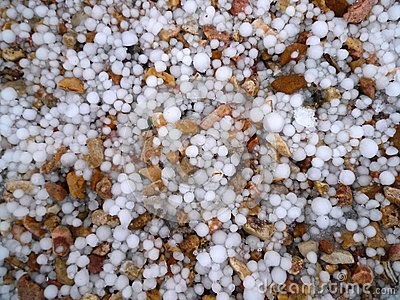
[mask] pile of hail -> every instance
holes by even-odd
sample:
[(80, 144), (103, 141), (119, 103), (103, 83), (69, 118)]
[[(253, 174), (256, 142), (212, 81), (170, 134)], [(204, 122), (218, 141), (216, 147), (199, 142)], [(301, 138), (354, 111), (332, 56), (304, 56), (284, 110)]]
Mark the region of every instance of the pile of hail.
[(228, 300), (383, 299), (399, 299), (400, 249), (400, 2), (396, 0), (153, 0), (118, 1), (108, 0), (1, 0), (0, 5), (0, 298), (28, 300), (57, 299), (65, 300), (176, 299)]

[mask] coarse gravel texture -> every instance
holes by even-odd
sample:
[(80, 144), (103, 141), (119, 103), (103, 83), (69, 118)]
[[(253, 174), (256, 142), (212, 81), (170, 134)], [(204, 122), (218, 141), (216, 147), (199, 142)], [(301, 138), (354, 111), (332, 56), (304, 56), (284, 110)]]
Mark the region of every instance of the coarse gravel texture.
[(75, 0), (1, 0), (0, 8), (0, 299), (42, 300), (198, 299), (211, 300), (399, 299), (400, 251), (400, 3), (396, 0), (165, 0), (152, 1)]

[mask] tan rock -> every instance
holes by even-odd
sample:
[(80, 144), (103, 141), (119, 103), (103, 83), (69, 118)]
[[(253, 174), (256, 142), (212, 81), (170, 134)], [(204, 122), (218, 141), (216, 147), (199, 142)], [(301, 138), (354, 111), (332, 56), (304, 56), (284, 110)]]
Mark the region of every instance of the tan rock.
[(322, 260), (329, 264), (350, 264), (354, 263), (354, 258), (350, 252), (345, 250), (337, 250), (330, 254), (322, 254), (321, 259)]
[(38, 284), (30, 279), (29, 274), (24, 274), (26, 275), (21, 276), (18, 281), (16, 286), (19, 299), (22, 300), (45, 300), (43, 288)]
[(243, 281), (246, 277), (250, 275), (251, 273), (248, 268), (246, 264), (246, 263), (239, 259), (234, 257), (230, 257), (229, 260), (229, 264), (238, 275), (241, 280)]
[(16, 61), (20, 59), (25, 57), (25, 53), (21, 49), (13, 48), (9, 47), (2, 50), (1, 49), (2, 58), (7, 61)]
[(51, 197), (58, 201), (62, 201), (66, 198), (68, 194), (67, 192), (62, 185), (57, 183), (47, 182), (45, 185), (46, 190)]
[(70, 78), (64, 78), (58, 82), (58, 87), (64, 90), (72, 92), (76, 92), (82, 94), (84, 93), (84, 84), (81, 79), (72, 77)]
[(51, 233), (53, 244), (53, 253), (58, 256), (62, 257), (67, 255), (68, 254), (70, 250), (70, 246), (74, 243), (71, 232), (68, 228), (68, 227), (62, 225), (58, 225)]
[(226, 104), (221, 104), (223, 105), (218, 106), (214, 111), (209, 114), (201, 121), (200, 126), (201, 128), (206, 130), (212, 127), (214, 123), (220, 121), (223, 117), (231, 114), (232, 110), (230, 106)]
[(384, 190), (384, 194), (387, 199), (392, 203), (396, 205), (400, 206), (400, 189), (391, 187), (385, 187)]
[(95, 138), (93, 139), (89, 139), (87, 140), (88, 154), (88, 159), (90, 167), (95, 168), (99, 167), (103, 161), (104, 159), (104, 150), (103, 141), (99, 138)]
[(276, 230), (273, 224), (271, 224), (266, 221), (262, 221), (255, 217), (248, 217), (247, 219), (247, 223), (243, 225), (243, 228), (245, 232), (251, 235), (253, 235), (261, 239), (262, 240), (269, 240), (272, 236)]
[(307, 87), (307, 81), (305, 80), (303, 75), (297, 74), (290, 74), (288, 75), (283, 75), (274, 80), (271, 85), (274, 90), (278, 92), (282, 92), (286, 94), (292, 94), (306, 87)]
[(69, 188), (69, 189), (71, 197), (82, 200), (85, 199), (86, 195), (86, 183), (83, 177), (78, 175), (73, 171), (72, 171), (67, 174), (66, 180)]
[(56, 257), (55, 260), (55, 266), (56, 278), (57, 280), (60, 284), (72, 286), (74, 284), (74, 280), (69, 278), (67, 275), (67, 268), (66, 261), (63, 259), (59, 257)]

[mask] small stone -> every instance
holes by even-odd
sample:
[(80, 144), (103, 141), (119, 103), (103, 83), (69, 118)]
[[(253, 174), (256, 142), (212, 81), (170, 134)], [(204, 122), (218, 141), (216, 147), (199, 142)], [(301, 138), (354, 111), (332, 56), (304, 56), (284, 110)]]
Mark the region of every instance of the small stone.
[(200, 245), (200, 239), (197, 235), (193, 234), (188, 236), (179, 244), (179, 248), (183, 251), (182, 252), (189, 254), (192, 254), (194, 250), (196, 250)]
[(379, 224), (376, 222), (371, 222), (370, 225), (374, 227), (376, 231), (376, 235), (373, 237), (368, 239), (367, 246), (373, 248), (386, 247), (387, 243), (387, 242), (384, 235), (381, 230)]
[(357, 189), (357, 191), (366, 195), (370, 199), (374, 199), (374, 198), (377, 193), (381, 193), (383, 190), (381, 185), (375, 184), (373, 184), (368, 186), (362, 187)]
[(153, 137), (149, 137), (144, 143), (144, 145), (142, 150), (141, 157), (142, 161), (147, 162), (153, 157), (159, 156), (161, 154), (161, 150), (160, 147), (154, 147), (153, 142)]
[(107, 225), (111, 227), (113, 227), (117, 226), (119, 222), (117, 221), (119, 220), (117, 216), (112, 216), (108, 214), (101, 209), (97, 209), (99, 210), (95, 210), (91, 215), (92, 223), (97, 226)]
[(329, 189), (329, 185), (326, 183), (318, 181), (315, 181), (314, 183), (314, 187), (318, 192), (321, 196), (324, 195), (326, 195)]
[(246, 264), (246, 263), (239, 259), (234, 257), (230, 257), (229, 260), (229, 264), (238, 275), (241, 280), (243, 281), (247, 276), (251, 275), (251, 273), (248, 268)]
[(94, 139), (89, 139), (87, 140), (88, 154), (88, 159), (90, 167), (95, 168), (99, 167), (103, 161), (104, 159), (104, 149), (103, 142), (100, 138), (96, 138)]
[(342, 248), (345, 249), (345, 250), (350, 248), (350, 247), (358, 245), (360, 243), (356, 243), (353, 238), (354, 233), (352, 232), (347, 231), (343, 231), (341, 234), (342, 244)]
[(61, 184), (49, 182), (46, 182), (45, 185), (46, 190), (51, 197), (58, 201), (62, 201), (66, 198), (68, 194), (67, 192)]
[(105, 258), (104, 256), (99, 256), (94, 254), (90, 254), (89, 257), (90, 262), (89, 263), (87, 267), (90, 273), (94, 274), (98, 274), (99, 273), (103, 270), (103, 266)]
[(325, 0), (326, 6), (333, 11), (336, 17), (343, 17), (343, 15), (347, 12), (349, 5), (347, 1), (348, 0)]
[(324, 254), (321, 256), (321, 260), (325, 261), (326, 263), (333, 264), (350, 264), (354, 263), (354, 258), (350, 252), (345, 250), (337, 250), (330, 254)]
[(146, 293), (146, 298), (147, 296), (146, 300), (161, 300), (162, 298), (162, 297), (158, 289), (154, 289), (150, 290), (147, 290)]
[(353, 202), (353, 196), (352, 192), (351, 187), (340, 183), (340, 184), (337, 185), (336, 190), (336, 194), (335, 196), (338, 200), (337, 206), (351, 206)]
[(99, 296), (98, 296), (94, 294), (90, 294), (88, 293), (84, 295), (79, 299), (82, 300), (100, 300)]
[(350, 6), (349, 6), (347, 11), (343, 16), (344, 19), (350, 23), (359, 23), (363, 21), (370, 13), (371, 10), (374, 5), (378, 3), (378, 1), (376, 0), (357, 0), (357, 1)]
[(214, 39), (224, 42), (225, 46), (226, 45), (228, 44), (230, 40), (230, 36), (228, 32), (225, 31), (221, 32), (216, 29), (213, 25), (204, 25), (202, 29), (203, 29), (204, 34), (209, 41), (213, 40)]
[(219, 106), (214, 110), (214, 111), (209, 114), (201, 121), (200, 126), (202, 129), (206, 130), (212, 127), (214, 123), (220, 121), (223, 117), (231, 114), (232, 110), (232, 109), (229, 105), (223, 104)]
[(374, 274), (372, 270), (369, 266), (365, 265), (358, 264), (351, 278), (354, 283), (365, 285), (368, 285), (372, 283), (374, 279)]
[(155, 68), (156, 67), (151, 67), (145, 72), (144, 77), (145, 81), (149, 76), (155, 76), (155, 77), (163, 79), (164, 83), (165, 84), (172, 87), (175, 87), (176, 84), (174, 76), (165, 71), (161, 72), (157, 72)]
[(86, 195), (86, 183), (83, 177), (84, 176), (79, 176), (73, 171), (71, 171), (71, 172), (67, 174), (66, 180), (68, 185), (71, 197), (75, 198), (76, 199), (81, 199), (81, 200), (85, 199)]
[(351, 37), (350, 37), (346, 40), (345, 44), (346, 43), (348, 50), (353, 59), (360, 59), (362, 56), (364, 52), (363, 46), (361, 41), (358, 39)]
[(254, 97), (257, 96), (258, 93), (260, 88), (260, 85), (257, 78), (255, 76), (251, 76), (251, 77), (245, 79), (244, 83), (241, 86), (248, 96)]
[(330, 54), (326, 53), (324, 53), (323, 56), (324, 58), (329, 64), (330, 65), (335, 68), (336, 72), (336, 73), (340, 73), (341, 72), (341, 68), (340, 67), (336, 61)]
[(273, 147), (277, 152), (278, 153), (283, 156), (290, 157), (288, 158), (292, 157), (292, 154), (290, 149), (285, 140), (277, 133), (275, 133), (274, 136), (273, 141), (271, 144)]
[(305, 241), (298, 244), (298, 247), (299, 251), (303, 257), (306, 257), (308, 253), (312, 251), (313, 252), (317, 253), (319, 244), (317, 241), (309, 240), (307, 241)]
[(58, 82), (58, 87), (64, 90), (72, 92), (76, 92), (80, 94), (83, 94), (85, 89), (84, 90), (84, 85), (82, 81), (82, 80), (73, 77), (71, 78), (64, 78)]
[(173, 9), (178, 8), (176, 7), (180, 6), (180, 0), (168, 0), (169, 6)]
[(187, 119), (181, 119), (183, 120), (178, 120), (178, 121), (174, 123), (174, 126), (184, 134), (189, 135), (193, 135), (199, 132), (199, 127), (195, 121)]
[(106, 242), (104, 242), (95, 248), (92, 252), (92, 254), (100, 256), (104, 256), (108, 254), (110, 252), (111, 248), (111, 247), (110, 243)]
[(390, 261), (399, 261), (400, 259), (400, 244), (393, 244), (395, 245), (391, 245), (388, 250), (388, 256)]
[(328, 240), (320, 240), (319, 243), (319, 250), (326, 253), (327, 254), (332, 254), (334, 250), (334, 246), (332, 242)]
[(120, 83), (123, 77), (122, 75), (118, 75), (114, 73), (110, 70), (108, 70), (107, 73), (112, 81), (114, 85), (120, 85)]
[[(291, 60), (293, 60), (297, 62), (301, 60), (305, 55), (307, 51), (307, 45), (300, 43), (294, 43), (290, 45), (289, 45), (280, 56), (280, 65), (284, 65), (288, 64)], [(296, 57), (292, 59), (292, 55), (294, 52), (298, 53)]]
[(387, 228), (398, 226), (399, 226), (400, 222), (398, 208), (394, 205), (392, 204), (381, 208), (382, 216), (382, 217), (381, 221), (384, 227)]
[(264, 34), (264, 36), (269, 35), (277, 35), (277, 32), (267, 24), (262, 20), (264, 19), (259, 18), (252, 22), (252, 24), (257, 30), (261, 30)]
[(303, 223), (297, 223), (293, 230), (293, 237), (300, 237), (307, 233), (308, 229), (308, 228), (307, 224)]
[(46, 215), (44, 219), (44, 224), (45, 228), (51, 232), (59, 225), (60, 225), (61, 221), (60, 216), (59, 218), (56, 214), (50, 213)]
[(20, 59), (25, 57), (25, 53), (20, 49), (14, 48), (6, 48), (1, 51), (2, 57), (4, 60), (9, 61), (16, 61)]
[(30, 181), (18, 180), (14, 180), (16, 181), (9, 181), (5, 183), (5, 189), (10, 192), (12, 193), (16, 190), (18, 189), (22, 190), (26, 193), (30, 193), (32, 190), (34, 186), (33, 185)]
[(386, 198), (392, 203), (398, 206), (400, 206), (400, 189), (391, 187), (385, 187), (383, 191)]
[(39, 222), (35, 220), (35, 218), (29, 216), (25, 216), (23, 220), (23, 224), (25, 228), (35, 236), (39, 238), (43, 238), (46, 232), (45, 231), (42, 227), (42, 224)]
[(292, 259), (292, 266), (288, 273), (294, 275), (298, 275), (300, 273), (304, 266), (304, 261), (301, 257), (297, 256), (293, 256)]
[(130, 229), (128, 230), (134, 230), (143, 229), (153, 218), (153, 217), (150, 213), (146, 212), (140, 215), (136, 218), (132, 220), (128, 228)]
[(159, 35), (160, 40), (169, 42), (171, 38), (177, 37), (181, 29), (179, 26), (173, 25), (171, 28), (167, 29), (163, 29), (159, 32), (158, 37)]
[(74, 243), (71, 232), (68, 228), (68, 227), (62, 225), (58, 225), (51, 233), (53, 244), (53, 253), (58, 256), (62, 257), (67, 255), (68, 254), (70, 250), (70, 246)]
[(376, 87), (375, 80), (371, 78), (361, 77), (359, 82), (360, 84), (360, 88), (362, 93), (372, 99), (375, 99), (376, 89)]
[(243, 228), (245, 232), (251, 235), (253, 235), (261, 239), (262, 240), (269, 240), (272, 236), (276, 230), (273, 224), (271, 224), (266, 221), (262, 221), (257, 218), (253, 217), (248, 217), (247, 219), (247, 223), (243, 225)]
[(255, 147), (259, 145), (259, 139), (257, 135), (255, 133), (249, 140), (246, 145), (248, 152), (253, 152), (255, 148)]
[(168, 124), (163, 115), (163, 113), (161, 113), (157, 112), (159, 113), (154, 113), (151, 117), (151, 122), (152, 124), (155, 128), (159, 128)]
[(142, 192), (144, 196), (149, 197), (157, 195), (159, 195), (164, 185), (161, 179), (157, 181), (153, 182), (148, 185), (144, 187)]
[(298, 91), (303, 88), (307, 87), (307, 82), (304, 77), (303, 75), (295, 74), (292, 74), (288, 75), (284, 75), (280, 76), (271, 83), (273, 89), (278, 92), (282, 92), (286, 94), (292, 94)]
[(29, 274), (24, 274), (26, 275), (21, 276), (18, 281), (16, 286), (18, 293), (19, 299), (22, 300), (45, 300), (43, 288), (38, 284), (30, 279)]
[(137, 267), (133, 261), (127, 261), (123, 263), (120, 269), (121, 273), (127, 276), (130, 280), (134, 280), (138, 278), (142, 272), (141, 268)]
[(111, 193), (112, 188), (112, 184), (110, 179), (106, 176), (105, 176), (96, 184), (96, 188), (95, 190), (97, 194), (100, 198), (104, 200), (111, 199), (112, 197), (112, 191)]
[(61, 167), (61, 161), (60, 163), (61, 156), (67, 152), (68, 148), (64, 146), (61, 146), (49, 161), (44, 164), (41, 168), (41, 171), (46, 174), (50, 173), (55, 171)]
[(59, 258), (61, 257), (56, 257), (55, 260), (55, 266), (56, 278), (58, 282), (64, 285), (68, 285), (71, 286), (74, 284), (74, 280), (69, 278), (67, 275), (67, 267), (65, 259)]
[(63, 35), (63, 44), (64, 44), (66, 48), (73, 49), (75, 48), (77, 42), (76, 37), (76, 35), (77, 34), (68, 32)]
[(148, 167), (140, 169), (138, 172), (141, 175), (145, 177), (151, 181), (152, 183), (161, 179), (161, 168), (157, 165), (153, 165)]
[(233, 0), (231, 9), (230, 11), (232, 15), (237, 16), (240, 12), (244, 11), (244, 10), (249, 4), (249, 0)]

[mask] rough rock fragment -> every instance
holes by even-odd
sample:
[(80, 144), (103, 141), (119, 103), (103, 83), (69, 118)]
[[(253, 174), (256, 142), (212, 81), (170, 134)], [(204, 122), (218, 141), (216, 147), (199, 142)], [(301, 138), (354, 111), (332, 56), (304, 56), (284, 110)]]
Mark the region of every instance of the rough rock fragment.
[[(280, 63), (281, 65), (285, 65), (291, 61), (292, 60), (296, 61), (297, 62), (301, 60), (303, 58), (307, 51), (307, 45), (300, 43), (294, 43), (285, 48), (284, 52), (280, 55)], [(295, 53), (297, 53), (297, 56), (293, 57), (291, 56)]]
[(283, 75), (274, 80), (271, 85), (274, 90), (278, 92), (282, 92), (288, 94), (292, 94), (303, 88), (307, 87), (307, 82), (304, 77), (303, 75), (295, 74), (291, 74), (289, 75)]
[(34, 186), (33, 185), (30, 181), (19, 180), (15, 180), (13, 181), (9, 181), (5, 183), (5, 189), (10, 192), (13, 193), (16, 189), (22, 190), (26, 193), (27, 193), (31, 192)]
[(382, 217), (381, 221), (384, 227), (387, 228), (398, 226), (400, 225), (399, 213), (398, 208), (394, 205), (392, 204), (381, 208), (382, 216)]
[(31, 280), (28, 274), (24, 274), (26, 275), (21, 276), (18, 281), (16, 286), (18, 293), (19, 299), (22, 300), (45, 300), (43, 288), (38, 284)]
[(400, 259), (400, 244), (394, 244), (393, 246), (392, 244), (388, 250), (388, 256), (390, 261), (399, 261)]
[(160, 147), (155, 147), (153, 143), (153, 137), (149, 137), (144, 143), (144, 145), (142, 150), (141, 157), (142, 161), (147, 162), (153, 157), (158, 156), (160, 155), (161, 151)]
[(253, 235), (261, 239), (262, 240), (267, 240), (274, 234), (275, 230), (275, 229), (274, 225), (269, 223), (266, 221), (262, 221), (257, 218), (253, 217), (248, 217), (247, 219), (247, 223), (243, 225), (243, 228), (245, 232), (251, 235)]
[(376, 235), (375, 236), (368, 239), (367, 246), (373, 248), (386, 247), (387, 243), (387, 242), (384, 235), (381, 230), (379, 224), (376, 222), (371, 222), (370, 225), (374, 227), (376, 231)]
[(244, 10), (249, 4), (249, 0), (233, 0), (231, 9), (230, 11), (232, 15), (237, 16), (240, 12), (244, 11)]
[(176, 84), (174, 76), (164, 71), (162, 72), (157, 72), (155, 68), (153, 67), (151, 67), (145, 72), (144, 77), (145, 81), (149, 76), (155, 76), (155, 77), (163, 79), (164, 83), (169, 86), (174, 87)]
[(355, 3), (350, 6), (349, 6), (347, 11), (343, 16), (344, 19), (350, 23), (359, 23), (363, 21), (370, 13), (372, 7), (378, 3), (378, 0), (357, 0)]
[(164, 186), (162, 180), (158, 180), (154, 182), (153, 182), (148, 185), (144, 187), (142, 192), (144, 196), (149, 197), (154, 196), (160, 194), (161, 191)]
[(60, 225), (61, 221), (60, 216), (59, 218), (56, 214), (50, 213), (46, 215), (44, 219), (44, 224), (45, 228), (51, 232), (59, 225)]
[(145, 177), (151, 181), (152, 183), (161, 179), (161, 171), (162, 171), (159, 165), (153, 165), (148, 167), (140, 169), (138, 172), (141, 175)]
[(391, 187), (385, 187), (384, 190), (384, 194), (387, 199), (392, 203), (396, 205), (400, 206), (400, 189), (395, 188)]
[(246, 264), (246, 263), (239, 259), (234, 257), (230, 257), (229, 260), (229, 264), (238, 275), (241, 280), (243, 281), (246, 277), (250, 275), (251, 273), (248, 268)]
[(334, 249), (334, 246), (332, 242), (328, 240), (320, 240), (319, 243), (319, 250), (328, 254), (329, 254), (333, 253)]
[(68, 285), (72, 286), (74, 284), (74, 280), (69, 278), (67, 275), (67, 267), (65, 259), (59, 258), (61, 257), (56, 257), (55, 260), (55, 266), (56, 278), (58, 282), (64, 285)]
[(354, 258), (350, 252), (345, 250), (337, 250), (330, 254), (324, 254), (321, 256), (321, 260), (325, 261), (326, 263), (333, 264), (350, 264), (354, 263)]
[(258, 92), (260, 88), (260, 85), (257, 78), (255, 76), (251, 76), (251, 77), (245, 79), (244, 83), (241, 86), (248, 96), (254, 97), (257, 96)]
[(84, 93), (84, 84), (82, 80), (74, 77), (69, 77), (71, 78), (64, 78), (58, 82), (58, 87), (64, 90), (72, 92), (76, 92), (81, 94)]
[(104, 242), (95, 248), (92, 252), (92, 254), (100, 256), (104, 256), (108, 254), (110, 252), (111, 248), (111, 244), (107, 242)]
[(150, 213), (146, 212), (140, 215), (136, 218), (132, 220), (128, 227), (130, 230), (134, 230), (143, 229), (153, 218), (153, 217)]
[(179, 33), (181, 29), (179, 26), (173, 25), (172, 27), (167, 29), (163, 29), (159, 32), (158, 37), (159, 35), (160, 40), (169, 42), (170, 39), (176, 37)]
[(183, 119), (174, 123), (174, 126), (184, 134), (191, 135), (198, 133), (199, 129), (199, 127), (195, 121), (187, 119)]
[(372, 270), (369, 266), (359, 264), (354, 271), (352, 276), (351, 278), (354, 283), (360, 284), (364, 284), (364, 285), (373, 283), (374, 278), (374, 274)]
[(337, 185), (336, 190), (336, 194), (335, 196), (338, 200), (337, 206), (351, 206), (353, 202), (353, 196), (352, 192), (351, 187), (340, 183), (340, 184)]
[(200, 126), (201, 128), (206, 130), (212, 127), (214, 123), (219, 121), (220, 120), (225, 116), (230, 115), (232, 111), (232, 109), (229, 105), (225, 104), (221, 104), (223, 105), (218, 106), (214, 111), (209, 114), (201, 121)]
[(230, 36), (228, 32), (225, 31), (221, 32), (216, 29), (213, 25), (204, 25), (202, 29), (203, 29), (204, 34), (208, 40), (212, 40), (215, 39), (224, 42), (226, 46), (228, 44), (230, 40)]
[(111, 180), (106, 176), (105, 176), (96, 184), (96, 188), (95, 190), (98, 195), (101, 199), (106, 200), (112, 198), (112, 191), (111, 193), (112, 185)]
[(130, 280), (134, 280), (138, 278), (142, 272), (142, 271), (138, 266), (137, 267), (133, 261), (125, 261), (122, 265), (120, 269), (121, 273), (127, 276)]
[(105, 258), (104, 256), (94, 255), (96, 254), (90, 254), (89, 257), (90, 262), (89, 263), (87, 267), (90, 273), (94, 274), (98, 274), (99, 273), (103, 270), (103, 266)]
[(260, 18), (253, 21), (252, 25), (258, 30), (262, 30), (260, 31), (265, 35), (276, 35), (277, 33), (276, 31), (267, 24)]
[(67, 255), (68, 254), (70, 250), (70, 246), (74, 243), (71, 232), (68, 228), (68, 227), (61, 225), (59, 225), (53, 230), (51, 234), (53, 243), (53, 253), (58, 256), (62, 257)]
[(85, 181), (83, 177), (78, 175), (73, 171), (72, 171), (67, 174), (66, 179), (69, 188), (70, 194), (73, 198), (84, 200), (86, 196), (86, 185)]
[(158, 113), (154, 113), (151, 117), (151, 121), (152, 125), (156, 128), (159, 128), (163, 126), (167, 125), (167, 122), (164, 117), (162, 113), (156, 112)]
[(104, 149), (103, 142), (100, 138), (96, 138), (94, 139), (88, 139), (87, 143), (88, 151), (88, 158), (89, 164), (92, 168), (96, 168), (100, 166), (104, 159)]
[(327, 7), (333, 11), (336, 17), (343, 17), (343, 15), (347, 12), (349, 5), (347, 1), (348, 0), (325, 0), (325, 3)]
[(25, 53), (20, 49), (14, 48), (9, 47), (2, 50), (1, 49), (2, 58), (7, 61), (16, 61), (20, 59), (25, 57)]
[(50, 173), (60, 168), (61, 166), (61, 161), (60, 163), (61, 156), (67, 152), (68, 148), (64, 146), (61, 146), (56, 152), (51, 159), (47, 162), (41, 167), (41, 171), (45, 173), (46, 174)]
[(360, 59), (362, 56), (364, 52), (363, 46), (361, 41), (359, 39), (351, 37), (350, 37), (346, 40), (345, 44), (346, 44), (350, 54), (351, 55), (353, 59)]
[(46, 182), (45, 185), (46, 190), (51, 197), (58, 201), (62, 201), (66, 198), (68, 194), (67, 192), (61, 184), (49, 182)]
[(298, 247), (299, 251), (303, 257), (306, 257), (308, 253), (312, 251), (316, 253), (318, 252), (319, 243), (317, 241), (311, 240), (307, 240), (309, 241), (305, 241), (298, 244)]
[(197, 235), (193, 234), (192, 234), (188, 236), (179, 244), (179, 248), (185, 253), (193, 253), (193, 251), (197, 249), (200, 245), (200, 239)]
[(46, 232), (42, 227), (42, 224), (39, 222), (34, 218), (29, 216), (25, 216), (23, 220), (23, 224), (25, 228), (35, 236), (39, 238), (45, 237), (44, 236)]
[(376, 89), (376, 85), (374, 79), (365, 77), (361, 77), (359, 82), (360, 84), (360, 88), (362, 93), (372, 99), (375, 99)]
[(304, 261), (301, 257), (297, 256), (293, 256), (292, 259), (292, 266), (290, 270), (287, 272), (290, 274), (295, 275), (299, 274), (302, 269), (303, 269), (304, 265)]
[(289, 147), (284, 139), (277, 133), (275, 133), (272, 141), (271, 144), (273, 147), (280, 155), (285, 156), (290, 158), (292, 155), (292, 154)]

